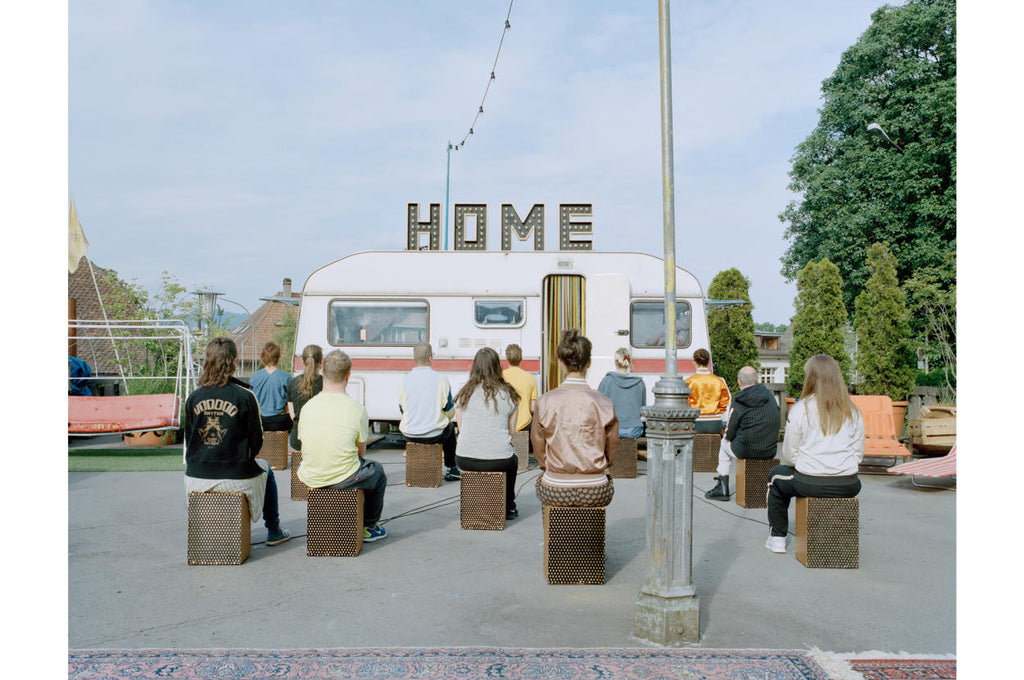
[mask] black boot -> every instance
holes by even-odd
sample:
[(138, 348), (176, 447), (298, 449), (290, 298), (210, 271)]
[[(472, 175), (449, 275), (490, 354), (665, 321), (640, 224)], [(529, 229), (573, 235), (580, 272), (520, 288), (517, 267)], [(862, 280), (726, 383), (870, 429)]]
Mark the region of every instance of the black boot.
[(705, 493), (705, 498), (722, 501), (726, 501), (730, 498), (728, 482), (729, 476), (716, 476), (717, 485), (709, 491)]

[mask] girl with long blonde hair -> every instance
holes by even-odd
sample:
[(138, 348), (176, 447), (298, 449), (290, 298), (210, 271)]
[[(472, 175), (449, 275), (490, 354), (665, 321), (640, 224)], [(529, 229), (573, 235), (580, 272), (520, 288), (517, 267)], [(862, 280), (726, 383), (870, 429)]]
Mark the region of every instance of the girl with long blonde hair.
[(864, 454), (864, 421), (860, 411), (850, 398), (838, 363), (831, 356), (820, 354), (812, 357), (805, 364), (805, 380), (800, 400), (789, 410), (780, 459), (781, 463), (770, 470), (767, 508), (770, 531), (765, 547), (773, 552), (784, 553), (788, 526), (789, 500), (794, 497), (855, 497), (862, 487), (857, 473)]

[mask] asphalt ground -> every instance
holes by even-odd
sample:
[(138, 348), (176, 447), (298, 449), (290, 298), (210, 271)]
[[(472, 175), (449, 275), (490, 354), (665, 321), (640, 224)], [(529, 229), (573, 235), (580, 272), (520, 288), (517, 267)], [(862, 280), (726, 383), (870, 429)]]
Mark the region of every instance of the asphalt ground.
[[(296, 648), (477, 646), (589, 648), (650, 646), (632, 635), (635, 600), (646, 575), (645, 501), (647, 489), (644, 460), (637, 479), (615, 479), (615, 497), (606, 513), (606, 584), (598, 586), (548, 586), (542, 572), (542, 513), (533, 486), (539, 472), (534, 466), (517, 478), (519, 516), (502, 531), (461, 531), (457, 481), (433, 489), (406, 487), (402, 449), (384, 442), (367, 453), (384, 464), (389, 480), (383, 515), (388, 538), (365, 546), (357, 557), (307, 557), (305, 536), (306, 502), (290, 500), (290, 470), (276, 471), (283, 526), (295, 536), (289, 543), (267, 548), (262, 523), (252, 525), (252, 556), (241, 566), (188, 566), (186, 562), (186, 508), (182, 474), (174, 472), (68, 472), (68, 647), (73, 648)], [(957, 654), (957, 492), (917, 488), (904, 476), (864, 475), (860, 503), (860, 565), (858, 569), (809, 569), (796, 560), (792, 535), (785, 555), (770, 554), (763, 546), (768, 532), (765, 510), (706, 500), (702, 493), (713, 486), (711, 473), (694, 474), (692, 578), (700, 605), (701, 648), (819, 649), (843, 654), (877, 650), (890, 653)]]

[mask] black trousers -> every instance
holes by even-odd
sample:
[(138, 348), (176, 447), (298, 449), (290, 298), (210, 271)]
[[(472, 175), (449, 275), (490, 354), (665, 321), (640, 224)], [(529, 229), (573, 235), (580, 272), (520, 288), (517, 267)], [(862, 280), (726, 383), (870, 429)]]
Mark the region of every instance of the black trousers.
[(857, 496), (861, 488), (861, 483), (857, 475), (825, 477), (808, 475), (798, 472), (790, 466), (779, 465), (772, 468), (769, 473), (767, 508), (771, 536), (786, 536), (788, 532), (788, 514), (790, 499), (795, 497), (848, 498)]
[(485, 472), (505, 472), (506, 478), (506, 512), (516, 509), (515, 498), (515, 485), (518, 467), (518, 456), (514, 454), (510, 458), (500, 459), (482, 459), (457, 456), (458, 465), (461, 470)]
[(402, 434), (406, 441), (418, 443), (431, 444), (441, 444), (443, 449), (444, 465), (449, 468), (453, 467), (457, 467), (455, 454), (457, 442), (456, 428), (455, 423), (450, 422), (441, 434), (426, 438), (414, 437)]

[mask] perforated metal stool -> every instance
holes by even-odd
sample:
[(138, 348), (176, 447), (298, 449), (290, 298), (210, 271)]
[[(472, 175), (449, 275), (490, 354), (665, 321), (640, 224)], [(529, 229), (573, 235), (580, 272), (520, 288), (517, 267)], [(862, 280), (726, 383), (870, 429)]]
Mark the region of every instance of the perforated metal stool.
[(806, 566), (812, 568), (846, 568), (855, 569), (859, 567), (859, 498), (832, 498), (796, 497), (795, 550), (797, 559)]
[(529, 465), (529, 431), (518, 431), (512, 434), (512, 444), (516, 452), (518, 459), (518, 464), (517, 471), (522, 471), (527, 469)]
[(309, 488), (299, 479), (297, 474), (301, 463), (301, 452), (293, 452), (291, 455), (291, 483), (290, 494), (292, 500), (303, 501), (307, 501)]
[(410, 487), (440, 487), (442, 479), (442, 473), (443, 453), (441, 444), (425, 444), (413, 442), (406, 442), (406, 485)]
[(187, 561), (189, 565), (240, 565), (249, 557), (251, 548), (250, 519), (249, 507), (245, 494), (241, 492), (193, 492), (188, 495)]
[(587, 584), (598, 585), (605, 583), (605, 507), (573, 507), (544, 505), (543, 510), (544, 538), (544, 550), (543, 569), (548, 584), (559, 585)]
[(736, 459), (735, 486), (735, 502), (743, 508), (767, 508), (767, 488), (769, 473), (772, 467), (779, 464), (779, 459)]
[(717, 470), (721, 436), (720, 434), (705, 434), (701, 433), (694, 436), (693, 455), (693, 472), (714, 472)]
[(638, 448), (636, 439), (620, 439), (611, 465), (606, 472), (613, 478), (636, 478), (638, 466)]
[(503, 530), (506, 518), (506, 476), (504, 472), (487, 472), (462, 470), (460, 488), (460, 518), (461, 528), (465, 530)]
[(363, 489), (352, 489), (309, 488), (307, 506), (307, 556), (357, 556), (363, 544)]
[(288, 467), (288, 437), (289, 433), (286, 431), (267, 431), (263, 433), (263, 444), (257, 457), (267, 461), (273, 470), (282, 470)]

